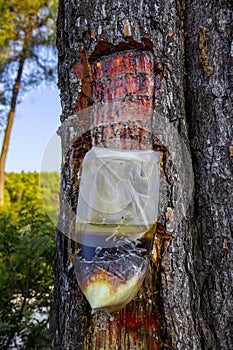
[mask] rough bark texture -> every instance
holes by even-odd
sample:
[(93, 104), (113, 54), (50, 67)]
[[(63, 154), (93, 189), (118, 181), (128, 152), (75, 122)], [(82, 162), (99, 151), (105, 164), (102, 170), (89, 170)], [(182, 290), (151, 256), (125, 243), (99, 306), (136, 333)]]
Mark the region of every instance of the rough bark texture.
[(232, 41), (232, 1), (186, 1), (186, 56), (187, 78), (187, 97), (186, 102), (188, 122), (190, 126), (190, 141), (193, 157), (196, 189), (195, 202), (195, 212), (194, 216), (196, 225), (194, 259), (195, 273), (197, 277), (198, 293), (200, 300), (200, 310), (198, 316), (200, 323), (202, 349), (231, 349), (233, 345), (232, 330), (233, 325), (232, 312), (233, 305), (232, 296), (232, 250), (233, 246), (232, 235), (233, 202), (231, 193), (233, 183), (232, 164), (233, 160), (231, 150), (233, 137), (232, 100), (232, 66), (233, 62)]
[[(57, 257), (55, 265), (55, 285), (52, 324), (54, 332), (53, 349), (156, 349), (161, 348), (184, 349), (229, 349), (233, 347), (230, 338), (230, 315), (232, 309), (230, 295), (231, 282), (229, 266), (232, 261), (230, 257), (232, 245), (230, 238), (232, 207), (230, 195), (232, 176), (232, 160), (230, 153), (233, 138), (230, 134), (230, 85), (232, 57), (230, 57), (230, 1), (209, 2), (195, 1), (187, 1), (186, 6), (178, 1), (141, 1), (133, 2), (97, 0), (93, 1), (84, 1), (64, 0), (59, 2), (58, 23), (59, 84), (63, 111), (61, 121), (69, 120), (77, 109), (77, 103), (81, 93), (87, 97), (84, 106), (88, 106), (88, 85), (75, 70), (83, 62), (82, 51), (89, 58), (100, 40), (116, 45), (120, 42), (129, 42), (128, 37), (132, 37), (137, 42), (142, 43), (149, 39), (152, 43), (154, 55), (161, 74), (161, 79), (154, 103), (155, 112), (161, 115), (179, 130), (185, 143), (189, 142), (185, 124), (188, 120), (196, 184), (195, 207), (190, 206), (186, 216), (172, 233), (163, 234), (159, 261), (152, 260), (149, 273), (138, 295), (127, 307), (117, 314), (112, 322), (102, 313), (91, 315), (91, 311), (76, 282), (72, 261), (74, 250), (74, 243), (57, 230)], [(71, 177), (72, 167), (65, 151), (63, 158), (61, 198), (72, 189), (66, 179)], [(168, 223), (166, 212), (161, 212), (160, 220), (167, 231)], [(60, 218), (64, 215), (65, 207), (61, 204)], [(62, 141), (64, 150), (66, 141), (64, 136)], [(187, 77), (186, 92), (184, 88), (186, 76)], [(172, 200), (170, 191), (168, 200)], [(185, 32), (183, 25), (185, 18)]]

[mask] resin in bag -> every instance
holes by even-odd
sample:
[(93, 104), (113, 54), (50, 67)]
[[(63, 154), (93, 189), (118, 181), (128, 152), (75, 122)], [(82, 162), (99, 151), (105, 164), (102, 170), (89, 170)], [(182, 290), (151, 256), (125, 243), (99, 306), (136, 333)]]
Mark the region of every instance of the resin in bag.
[(75, 239), (77, 246), (75, 257), (75, 271), (79, 285), (94, 311), (100, 309), (110, 312), (124, 307), (137, 293), (144, 279), (148, 264), (151, 247), (155, 231), (155, 224), (157, 220), (159, 192), (159, 171), (160, 153), (150, 150), (140, 151), (117, 150), (94, 147), (86, 155), (82, 164), (77, 213)]

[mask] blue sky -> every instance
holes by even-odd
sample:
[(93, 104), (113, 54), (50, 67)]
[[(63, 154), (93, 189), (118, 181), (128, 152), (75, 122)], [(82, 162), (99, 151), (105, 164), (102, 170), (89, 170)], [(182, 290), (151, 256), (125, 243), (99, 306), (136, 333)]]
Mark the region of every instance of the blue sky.
[[(61, 111), (59, 99), (59, 93), (57, 89), (45, 89), (45, 90), (33, 92), (27, 96), (21, 104), (17, 105), (15, 117), (11, 135), (10, 143), (6, 163), (6, 172), (37, 171), (46, 170), (48, 171), (59, 170), (60, 154), (60, 141), (58, 136), (56, 136), (56, 131), (60, 123), (60, 117)], [(3, 135), (1, 133), (0, 140), (2, 144)], [(51, 146), (53, 150), (51, 155)]]

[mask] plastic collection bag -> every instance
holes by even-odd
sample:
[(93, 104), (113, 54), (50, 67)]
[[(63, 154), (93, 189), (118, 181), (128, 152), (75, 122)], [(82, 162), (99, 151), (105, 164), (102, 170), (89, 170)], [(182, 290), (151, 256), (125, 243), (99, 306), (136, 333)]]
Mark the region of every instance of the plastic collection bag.
[(93, 310), (102, 309), (109, 312), (119, 309), (129, 302), (139, 289), (144, 279), (148, 263), (148, 259), (155, 230), (155, 224), (157, 220), (159, 193), (159, 171), (160, 153), (150, 150), (140, 151), (117, 150), (94, 147), (86, 155), (82, 164), (77, 211), (75, 240), (77, 244), (77, 253), (75, 257), (75, 270), (79, 286), (87, 298)]

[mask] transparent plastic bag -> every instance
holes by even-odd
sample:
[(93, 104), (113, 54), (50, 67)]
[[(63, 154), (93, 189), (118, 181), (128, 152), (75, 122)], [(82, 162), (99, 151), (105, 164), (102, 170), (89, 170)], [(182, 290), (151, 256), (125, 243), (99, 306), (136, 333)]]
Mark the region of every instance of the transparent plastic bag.
[(78, 282), (83, 292), (86, 296), (93, 310), (100, 309), (107, 311), (117, 310), (127, 304), (137, 292), (141, 285), (145, 276), (150, 251), (155, 229), (155, 224), (157, 220), (159, 193), (159, 171), (160, 153), (151, 150), (143, 151), (135, 151), (117, 150), (94, 147), (86, 155), (82, 163), (77, 212), (75, 239), (78, 243), (75, 258), (75, 269)]

